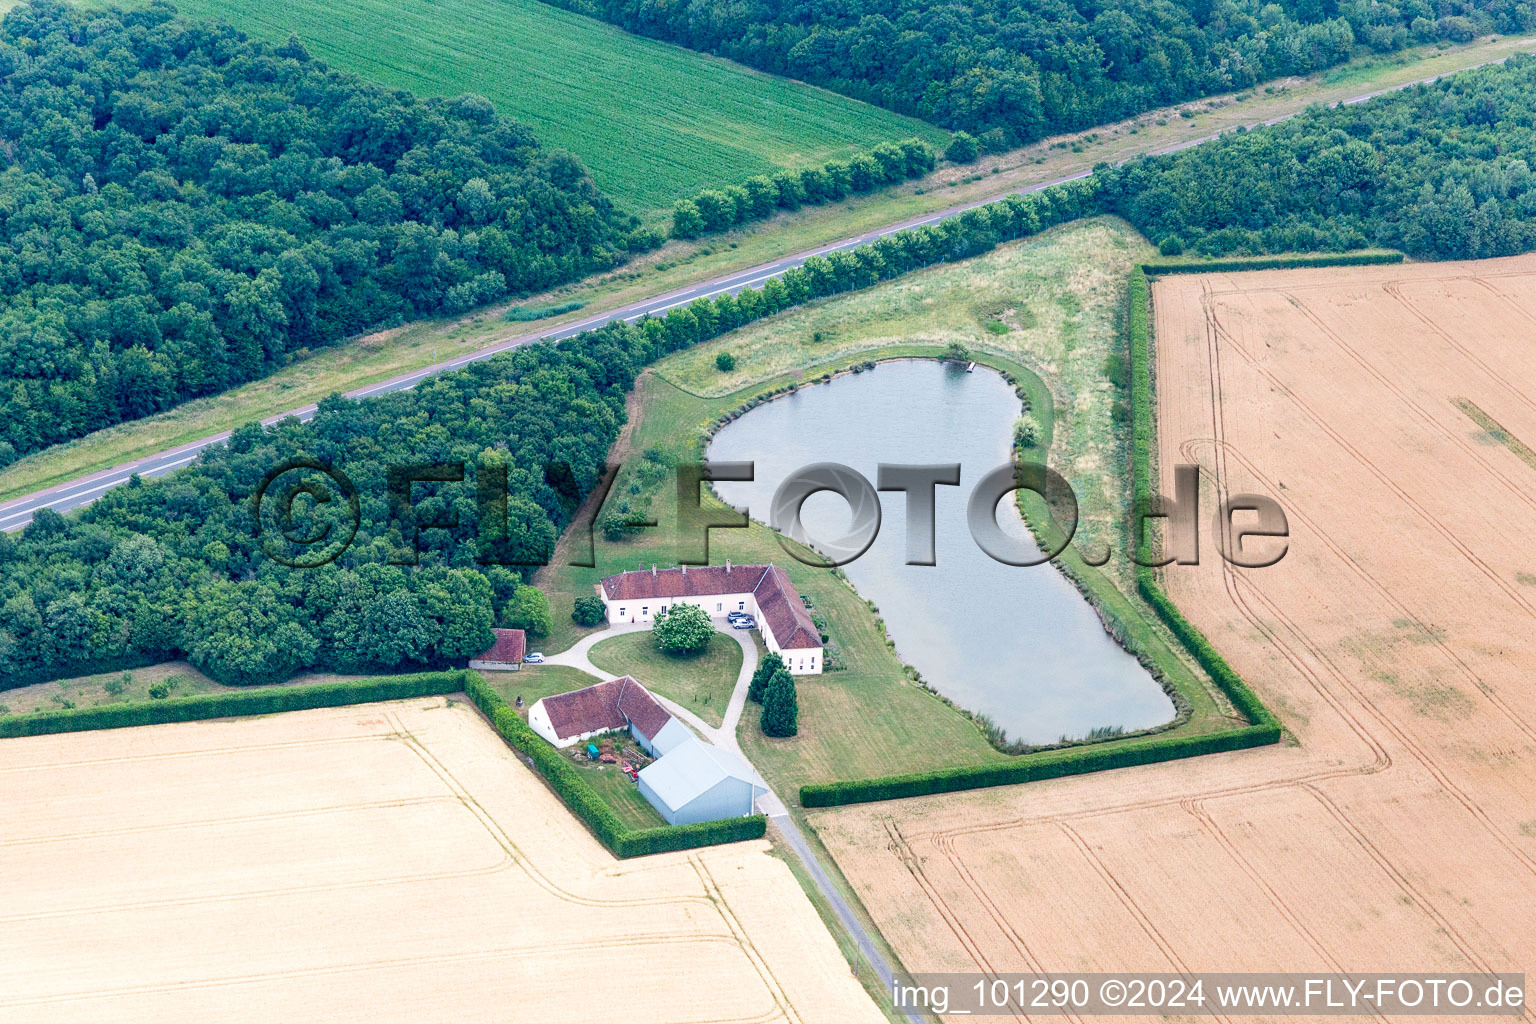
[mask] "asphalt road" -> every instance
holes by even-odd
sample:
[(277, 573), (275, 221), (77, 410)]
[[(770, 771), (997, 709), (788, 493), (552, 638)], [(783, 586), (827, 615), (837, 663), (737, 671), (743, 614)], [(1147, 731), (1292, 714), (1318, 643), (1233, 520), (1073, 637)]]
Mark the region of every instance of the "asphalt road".
[[(572, 322), (556, 330), (518, 335), (467, 355), (344, 393), (348, 398), (364, 398), (409, 388), (426, 379), (537, 341), (563, 339), (616, 320), (633, 321), (648, 315), (663, 315), (670, 309), (688, 304), (696, 299), (734, 293), (760, 284), (804, 263), (810, 257), (859, 246), (895, 232), (938, 222), (1012, 193), (1001, 193), (806, 251), (716, 279)], [(64, 512), (88, 505), (109, 489), (127, 482), (134, 474), (144, 478), (160, 477), (192, 462), (205, 449), (228, 439), (227, 430), (172, 449), (113, 467), (0, 505), (0, 531), (11, 532), (25, 527), (37, 511), (46, 508)], [(312, 404), (262, 420), (267, 425), (292, 417), (304, 421), (313, 417), (317, 407)], [(1089, 171), (1019, 190), (1028, 193), (1089, 175)]]
[[(348, 398), (363, 398), (409, 388), (431, 376), (459, 368), (515, 348), (543, 340), (559, 340), (615, 320), (632, 321), (647, 315), (663, 315), (673, 307), (759, 285), (817, 255), (852, 248), (902, 230), (935, 223), (1013, 194), (1025, 194), (1090, 175), (1086, 172), (987, 197), (888, 226), (666, 294), (584, 318), (550, 332), (536, 332), (512, 337), (473, 353), (345, 393)], [(192, 462), (202, 450), (228, 439), (227, 431), (173, 449), (135, 460), (0, 504), (0, 532), (14, 532), (28, 525), (37, 511), (45, 508), (64, 512), (90, 504), (106, 491), (128, 481), (134, 474), (147, 479), (164, 475)], [(1340, 102), (1346, 106), (1443, 77), (1438, 75), (1344, 99)], [(1218, 133), (1151, 151), (1144, 155), (1162, 155), (1204, 144), (1226, 133)], [(261, 421), (268, 425), (292, 417), (308, 421), (317, 409), (309, 405)], [(1280, 123), (1293, 117), (1294, 113), (1247, 125), (1252, 128)]]

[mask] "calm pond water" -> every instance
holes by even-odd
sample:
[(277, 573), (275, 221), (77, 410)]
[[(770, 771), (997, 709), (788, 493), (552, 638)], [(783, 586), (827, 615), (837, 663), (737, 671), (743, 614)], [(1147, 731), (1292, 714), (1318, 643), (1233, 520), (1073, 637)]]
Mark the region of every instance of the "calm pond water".
[[(979, 366), (974, 373), (926, 359), (883, 363), (875, 369), (806, 388), (756, 408), (719, 431), (708, 450), (710, 460), (755, 462), (755, 482), (714, 484), (723, 499), (766, 522), (772, 494), (788, 474), (811, 463), (829, 461), (849, 465), (875, 483), (878, 463), (961, 463), (961, 485), (936, 488), (936, 566), (905, 565), (905, 495), (883, 491), (881, 534), (867, 553), (843, 567), (860, 594), (876, 603), (903, 660), (916, 667), (933, 686), (964, 708), (988, 715), (1013, 738), (1042, 743), (1112, 725), (1132, 731), (1166, 722), (1175, 715), (1173, 703), (1146, 671), (1105, 633), (1093, 609), (1054, 566), (1013, 567), (993, 561), (972, 542), (965, 520), (966, 503), (977, 480), (1007, 460), (1019, 402), (1011, 387), (996, 373)], [(837, 495), (822, 492), (806, 500), (801, 517), (810, 538), (841, 538), (851, 523), (847, 504)], [(1003, 502), (999, 517), (1010, 536), (1030, 537), (1011, 502)]]

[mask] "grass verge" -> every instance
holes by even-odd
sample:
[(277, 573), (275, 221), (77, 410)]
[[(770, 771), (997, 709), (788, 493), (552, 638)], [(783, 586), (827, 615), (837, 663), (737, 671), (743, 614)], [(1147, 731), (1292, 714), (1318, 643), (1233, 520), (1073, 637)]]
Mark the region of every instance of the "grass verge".
[[(987, 787), (1081, 774), (1277, 743), (1281, 737), (1280, 723), (1256, 695), (1162, 591), (1155, 569), (1137, 562), (1134, 569), (1137, 593), (1245, 720), (1241, 726), (1194, 734), (1174, 731), (1167, 734), (1025, 755), (1006, 765), (964, 767), (801, 786), (800, 801), (804, 807), (826, 807)], [(1150, 509), (1153, 491), (1154, 418), (1151, 355), (1150, 297), (1144, 265), (1133, 267), (1127, 283), (1126, 331), (1129, 345), (1133, 419), (1131, 449), (1133, 510)], [(1136, 553), (1141, 561), (1151, 561), (1152, 552), (1145, 545)], [(1306, 257), (1297, 257), (1290, 265), (1316, 265)], [(1264, 258), (1265, 267), (1285, 262)]]
[(449, 694), (464, 689), (473, 674), (462, 671), (420, 673), (300, 686), (278, 686), (139, 702), (129, 702), (0, 718), (0, 738), (5, 738), (152, 725), (254, 715)]

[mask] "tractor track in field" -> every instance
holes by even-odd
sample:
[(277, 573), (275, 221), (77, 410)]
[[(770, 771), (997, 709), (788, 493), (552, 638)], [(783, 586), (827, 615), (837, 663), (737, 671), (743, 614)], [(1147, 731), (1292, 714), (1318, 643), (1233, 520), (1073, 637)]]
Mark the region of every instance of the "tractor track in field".
[[(973, 958), (993, 969), (959, 914), (946, 900), (925, 869), (916, 845), (926, 843), (943, 855), (956, 876), (1032, 969), (1039, 970), (1034, 956), (990, 898), (955, 846), (958, 837), (1053, 823), (1065, 830), (1102, 876), (1107, 870), (1071, 822), (1173, 803), (1189, 813), (1267, 897), (1310, 947), (1337, 971), (1342, 964), (1243, 855), (1205, 806), (1210, 801), (1280, 789), (1305, 791), (1408, 899), (1445, 935), (1466, 961), (1485, 971), (1490, 966), (1452, 921), (1425, 893), (1345, 812), (1319, 784), (1331, 779), (1390, 771), (1394, 765), (1391, 753), (1374, 735), (1376, 730), (1359, 719), (1346, 698), (1366, 714), (1430, 774), (1438, 788), (1450, 796), (1530, 872), (1536, 869), (1529, 856), (1505, 837), (1477, 803), (1451, 780), (1445, 767), (1373, 702), (1294, 620), (1228, 564), (1223, 566), (1223, 583), (1229, 598), (1247, 622), (1254, 626), (1371, 751), (1374, 759), (1366, 765), (1312, 772), (1251, 785), (1224, 787), (1188, 796), (1124, 802), (1074, 813), (1025, 816), (1000, 822), (904, 835), (894, 820), (884, 820), (891, 842), (916, 882)], [(1532, 731), (1475, 671), (1328, 534), (1302, 513), (1303, 519), (1330, 552), (1434, 644), (1436, 648), (1503, 716), (1530, 739)], [(1207, 444), (1217, 465), (1216, 477), (1224, 499), (1229, 459), (1251, 473), (1253, 466), (1225, 440), (1220, 352), (1222, 339), (1233, 340), (1206, 301), (1208, 353), (1211, 369), (1211, 408), (1216, 437), (1186, 442), (1180, 449), (1189, 458)], [(1235, 342), (1227, 345), (1305, 413), (1311, 411)], [(1381, 477), (1384, 472), (1346, 442), (1341, 445), (1370, 472)], [(1140, 922), (1128, 893), (1112, 885), (1120, 901)], [(1154, 930), (1147, 934), (1166, 955), (1172, 949)], [(1416, 507), (1430, 528), (1445, 532), (1444, 525)], [(1487, 573), (1489, 568), (1474, 556), (1467, 559)], [(1326, 683), (1311, 666), (1315, 665), (1329, 677)], [(1319, 424), (1333, 438), (1338, 434)]]

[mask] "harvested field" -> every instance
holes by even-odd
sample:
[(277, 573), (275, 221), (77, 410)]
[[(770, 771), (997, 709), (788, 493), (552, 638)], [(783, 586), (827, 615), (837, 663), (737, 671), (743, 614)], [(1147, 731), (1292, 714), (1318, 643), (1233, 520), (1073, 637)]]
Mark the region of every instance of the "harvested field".
[(273, 716), (12, 740), (0, 744), (0, 786), (7, 808), (0, 854), (6, 897), (0, 916), (0, 1019), (22, 1021), (583, 1021), (615, 1015), (638, 1021), (882, 1021), (788, 869), (759, 842), (620, 862), (608, 855), (468, 706), (438, 698)]
[[(810, 819), (909, 970), (1530, 971), (1536, 956), (1536, 608), (1536, 256), (1478, 262), (1170, 277), (1154, 283), (1159, 452), (1164, 492), (1171, 494), (1174, 463), (1198, 461), (1203, 475), (1201, 564), (1163, 570), (1167, 592), (1278, 715), (1294, 741), (1269, 748), (1006, 789), (813, 813)], [(1273, 568), (1237, 569), (1219, 558), (1209, 522), (1219, 499), (1247, 491), (1274, 496), (1290, 517), (1290, 552)]]

